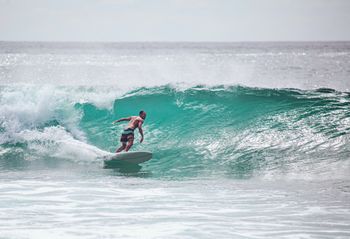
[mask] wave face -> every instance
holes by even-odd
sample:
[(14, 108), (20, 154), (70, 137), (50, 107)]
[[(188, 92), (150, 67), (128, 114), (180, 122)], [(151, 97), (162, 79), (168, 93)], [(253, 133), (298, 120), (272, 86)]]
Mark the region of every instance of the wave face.
[(350, 143), (350, 94), (329, 89), (321, 89), (309, 91), (292, 89), (275, 89), (253, 88), (238, 86), (218, 86), (210, 87), (198, 86), (181, 89), (167, 85), (159, 87), (140, 88), (123, 93), (111, 87), (19, 86), (1, 86), (0, 123), (0, 166), (5, 169), (21, 166), (25, 167), (38, 161), (43, 161), (54, 166), (59, 162), (68, 161), (76, 161), (88, 163), (100, 162), (101, 157), (118, 147), (120, 134), (124, 125), (113, 126), (111, 122), (118, 118), (137, 114), (140, 109), (145, 110), (148, 115), (144, 126), (145, 140), (143, 144), (135, 143), (134, 150), (148, 150), (154, 152), (154, 158), (142, 167), (142, 173), (150, 172), (153, 177), (236, 177), (241, 178), (257, 176), (270, 177), (280, 177), (347, 178), (350, 167)]

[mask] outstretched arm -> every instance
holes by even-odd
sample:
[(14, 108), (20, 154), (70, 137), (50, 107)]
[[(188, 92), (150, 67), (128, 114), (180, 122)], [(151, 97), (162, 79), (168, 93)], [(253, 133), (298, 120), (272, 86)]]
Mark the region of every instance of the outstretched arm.
[(126, 117), (128, 118), (121, 118), (112, 122), (112, 124), (114, 124), (118, 122), (125, 121), (130, 121), (131, 119), (131, 117)]
[(142, 127), (142, 123), (144, 122), (139, 122), (138, 125), (139, 132), (141, 136), (140, 143), (142, 143), (144, 138)]

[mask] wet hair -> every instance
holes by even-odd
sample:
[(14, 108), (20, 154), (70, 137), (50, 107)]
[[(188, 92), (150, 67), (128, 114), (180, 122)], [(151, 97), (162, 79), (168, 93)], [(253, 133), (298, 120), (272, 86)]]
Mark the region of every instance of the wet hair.
[(143, 114), (144, 112), (142, 109), (139, 113), (139, 115)]

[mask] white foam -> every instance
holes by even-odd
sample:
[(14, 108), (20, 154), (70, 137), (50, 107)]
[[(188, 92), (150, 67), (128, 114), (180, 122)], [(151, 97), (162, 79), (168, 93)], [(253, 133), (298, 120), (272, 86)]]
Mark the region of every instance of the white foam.
[[(75, 160), (93, 160), (107, 153), (90, 144), (86, 143), (85, 133), (79, 129), (79, 125), (81, 114), (73, 106), (78, 102), (89, 102), (97, 105), (101, 107), (111, 107), (115, 99), (117, 92), (106, 88), (100, 92), (97, 88), (82, 88), (78, 87), (70, 88), (47, 85), (42, 86), (26, 84), (27, 85), (16, 85), (3, 87), (0, 92), (0, 126), (2, 129), (0, 136), (0, 144), (21, 142), (26, 144), (30, 153), (30, 158), (34, 159), (35, 157), (44, 155)], [(53, 120), (57, 120), (60, 126), (49, 126), (44, 124)]]
[(64, 128), (60, 126), (55, 126), (53, 127), (48, 127), (41, 131), (37, 130), (24, 130), (18, 133), (13, 136), (17, 142), (25, 142), (31, 155), (32, 159), (37, 155), (41, 157), (45, 155), (46, 156), (68, 159), (76, 161), (93, 161), (109, 153), (94, 146), (84, 142), (76, 139), (68, 132)]

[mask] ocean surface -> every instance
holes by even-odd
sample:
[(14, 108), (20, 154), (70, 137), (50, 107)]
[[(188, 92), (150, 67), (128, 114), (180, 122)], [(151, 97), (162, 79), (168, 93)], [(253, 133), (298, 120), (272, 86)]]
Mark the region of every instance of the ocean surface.
[[(253, 43), (70, 43), (0, 42), (0, 239), (77, 238), (91, 239), (108, 238), (350, 238), (350, 42)], [(119, 138), (125, 124), (110, 124), (116, 119), (137, 114), (141, 110), (148, 112), (144, 127), (145, 141), (140, 145), (137, 131), (133, 151), (153, 151), (153, 159), (140, 165), (120, 164), (111, 166), (104, 164), (103, 157), (119, 147)]]

